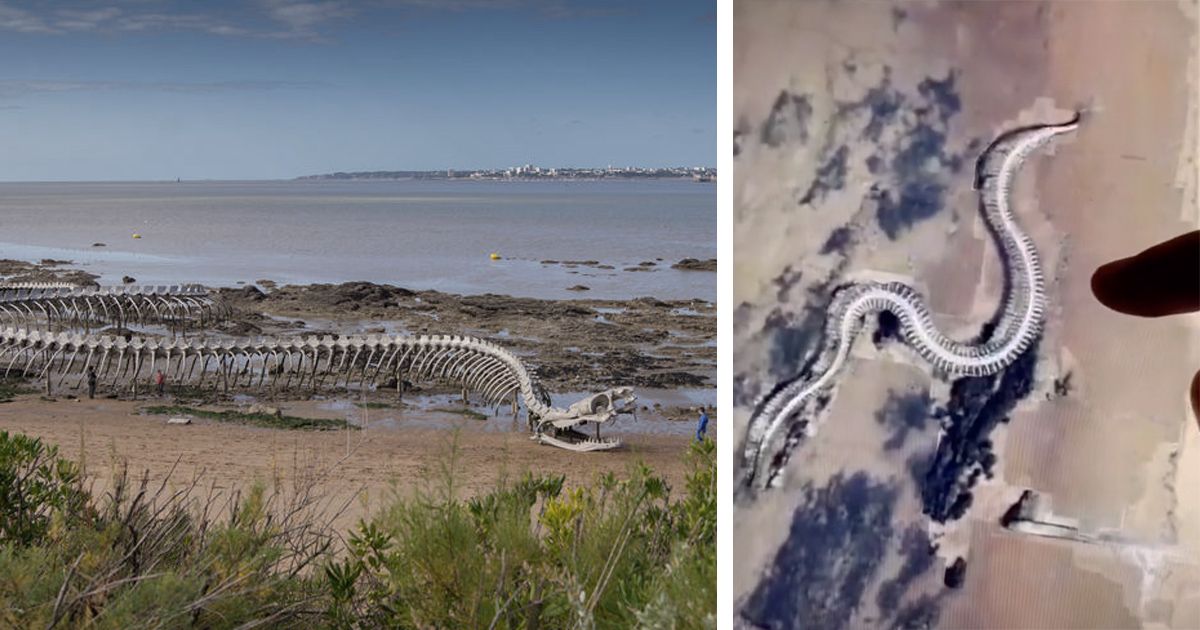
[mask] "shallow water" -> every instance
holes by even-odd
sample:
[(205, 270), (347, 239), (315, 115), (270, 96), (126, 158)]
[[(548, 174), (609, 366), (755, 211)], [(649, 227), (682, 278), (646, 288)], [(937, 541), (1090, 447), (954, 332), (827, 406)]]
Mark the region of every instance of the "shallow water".
[[(401, 181), (393, 182), (269, 181), (263, 182), (109, 183), (0, 183), (0, 258), (74, 260), (109, 284), (129, 275), (146, 284), (200, 283), (227, 286), (264, 279), (295, 284), (362, 280), (463, 294), (494, 293), (554, 299), (581, 298), (621, 299), (644, 296), (716, 301), (716, 273), (673, 271), (669, 265), (683, 258), (716, 257), (715, 185), (680, 181), (537, 182)], [(593, 260), (616, 267), (612, 270), (540, 264), (544, 260)], [(623, 268), (658, 259), (654, 272), (624, 272)], [(566, 291), (578, 283), (590, 287), (590, 291)], [(493, 251), (503, 256), (498, 262), (488, 259)]]
[[(496, 407), (468, 404), (467, 409), (485, 415), (485, 419), (472, 418), (456, 410), (464, 408), (459, 398), (453, 395), (406, 396), (404, 407), (360, 408), (350, 398), (340, 397), (315, 403), (316, 409), (335, 412), (350, 423), (375, 429), (419, 428), (449, 429), (469, 426), (475, 430), (502, 432), (527, 432), (524, 408), (519, 418), (514, 420), (509, 406), (502, 404)], [(686, 406), (715, 405), (716, 393), (714, 389), (657, 390), (652, 389), (637, 389), (639, 411), (635, 415), (622, 415), (603, 428), (603, 434), (693, 435), (696, 422), (663, 419), (650, 411), (640, 411), (641, 405)], [(581, 392), (551, 394), (554, 405), (564, 407), (588, 395)]]

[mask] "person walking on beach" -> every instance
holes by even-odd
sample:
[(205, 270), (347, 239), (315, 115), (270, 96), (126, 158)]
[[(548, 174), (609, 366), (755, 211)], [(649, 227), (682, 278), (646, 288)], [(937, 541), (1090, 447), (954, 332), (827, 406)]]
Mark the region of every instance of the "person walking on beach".
[(161, 370), (157, 370), (155, 376), (155, 382), (157, 394), (161, 398), (164, 394), (164, 390), (165, 378)]
[(703, 441), (706, 435), (708, 420), (707, 409), (704, 405), (699, 408), (700, 414), (695, 438), (697, 442)]
[(94, 399), (97, 381), (96, 373), (94, 368), (89, 368), (87, 378), (88, 395), (89, 399)]

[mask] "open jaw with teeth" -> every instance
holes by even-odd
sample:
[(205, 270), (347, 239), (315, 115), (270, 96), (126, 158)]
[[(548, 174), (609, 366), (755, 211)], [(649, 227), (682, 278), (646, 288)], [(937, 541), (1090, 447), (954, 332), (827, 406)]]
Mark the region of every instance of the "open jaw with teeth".
[[(5, 377), (15, 373), (35, 377), (53, 387), (84, 388), (93, 371), (99, 388), (120, 389), (147, 383), (161, 369), (166, 383), (225, 391), (264, 392), (402, 387), (407, 380), (450, 384), (481, 395), (490, 406), (511, 402), (515, 410), (524, 403), (534, 441), (576, 451), (608, 450), (620, 446), (618, 439), (600, 437), (600, 427), (633, 410), (636, 395), (627, 387), (611, 389), (587, 397), (565, 408), (554, 407), (535, 375), (516, 355), (489, 341), (459, 335), (364, 335), (244, 338), (215, 340), (176, 334), (220, 322), (230, 311), (199, 285), (158, 286), (82, 287), (53, 284), (0, 284), (0, 367)], [(110, 325), (122, 330), (127, 325), (162, 326), (172, 333), (169, 339), (90, 332), (94, 328)]]

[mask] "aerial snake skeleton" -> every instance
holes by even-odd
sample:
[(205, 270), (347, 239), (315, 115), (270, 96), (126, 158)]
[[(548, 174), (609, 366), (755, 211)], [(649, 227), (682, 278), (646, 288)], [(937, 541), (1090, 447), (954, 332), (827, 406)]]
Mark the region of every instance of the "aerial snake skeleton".
[[(745, 481), (755, 487), (767, 487), (777, 471), (772, 462), (780, 453), (786, 457), (788, 445), (776, 446), (776, 442), (790, 433), (793, 417), (815, 414), (824, 394), (834, 386), (836, 376), (846, 363), (853, 343), (866, 317), (886, 310), (896, 316), (903, 341), (936, 368), (949, 375), (989, 375), (1010, 365), (1037, 340), (1043, 329), (1046, 304), (1044, 278), (1035, 245), (1017, 223), (1010, 204), (1014, 178), (1027, 157), (1057, 136), (1074, 131), (1080, 124), (1080, 115), (1065, 123), (1025, 127), (1002, 135), (987, 148), (977, 163), (975, 184), (984, 216), (1000, 248), (1007, 274), (1006, 294), (990, 337), (977, 343), (956, 342), (937, 329), (921, 294), (904, 283), (855, 282), (838, 288), (828, 309), (822, 345), (813, 361), (794, 379), (781, 383), (757, 402), (747, 430), (743, 458)], [(805, 431), (813, 430), (812, 422), (804, 426)]]

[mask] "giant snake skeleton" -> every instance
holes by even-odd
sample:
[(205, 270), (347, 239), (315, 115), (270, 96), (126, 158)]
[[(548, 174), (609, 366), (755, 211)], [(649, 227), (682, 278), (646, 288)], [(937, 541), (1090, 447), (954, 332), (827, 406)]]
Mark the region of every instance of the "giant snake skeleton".
[[(472, 337), (444, 335), (368, 335), (285, 337), (211, 341), (182, 338), (147, 338), (89, 332), (94, 326), (136, 324), (166, 326), (171, 332), (195, 325), (202, 327), (227, 317), (228, 310), (199, 285), (167, 286), (82, 287), (52, 283), (0, 284), (0, 369), (6, 377), (11, 373), (33, 375), (57, 386), (80, 388), (92, 369), (100, 382), (117, 387), (146, 381), (160, 369), (169, 383), (259, 392), (309, 388), (370, 388), (381, 382), (423, 379), (454, 384), (481, 394), (490, 404), (521, 400), (530, 414), (535, 441), (575, 451), (607, 450), (621, 445), (619, 439), (599, 437), (599, 426), (628, 411), (637, 398), (629, 387), (611, 389), (586, 397), (564, 409), (554, 407), (532, 371), (514, 354), (493, 343)], [(56, 332), (63, 328), (83, 328), (85, 332)], [(595, 436), (589, 435), (587, 424), (595, 428)]]
[[(791, 422), (794, 417), (818, 413), (821, 402), (847, 360), (852, 345), (866, 317), (886, 310), (897, 316), (903, 341), (937, 369), (949, 375), (985, 375), (996, 373), (1011, 364), (1036, 341), (1043, 328), (1046, 303), (1043, 274), (1034, 243), (1015, 221), (1010, 203), (1014, 178), (1023, 162), (1036, 150), (1058, 135), (1076, 130), (1081, 119), (1078, 115), (1067, 123), (1021, 128), (1000, 136), (982, 155), (977, 163), (975, 184), (986, 221), (1001, 250), (1007, 276), (1004, 301), (987, 341), (967, 343), (952, 340), (936, 328), (922, 296), (914, 288), (902, 283), (855, 282), (837, 288), (828, 310), (822, 345), (816, 357), (796, 378), (782, 383), (757, 402), (747, 430), (743, 461), (747, 483), (759, 487), (768, 487), (781, 465), (776, 458), (785, 459), (792, 446), (786, 443), (776, 448), (775, 442), (792, 432)], [(814, 423), (803, 424), (806, 433), (816, 430)]]

